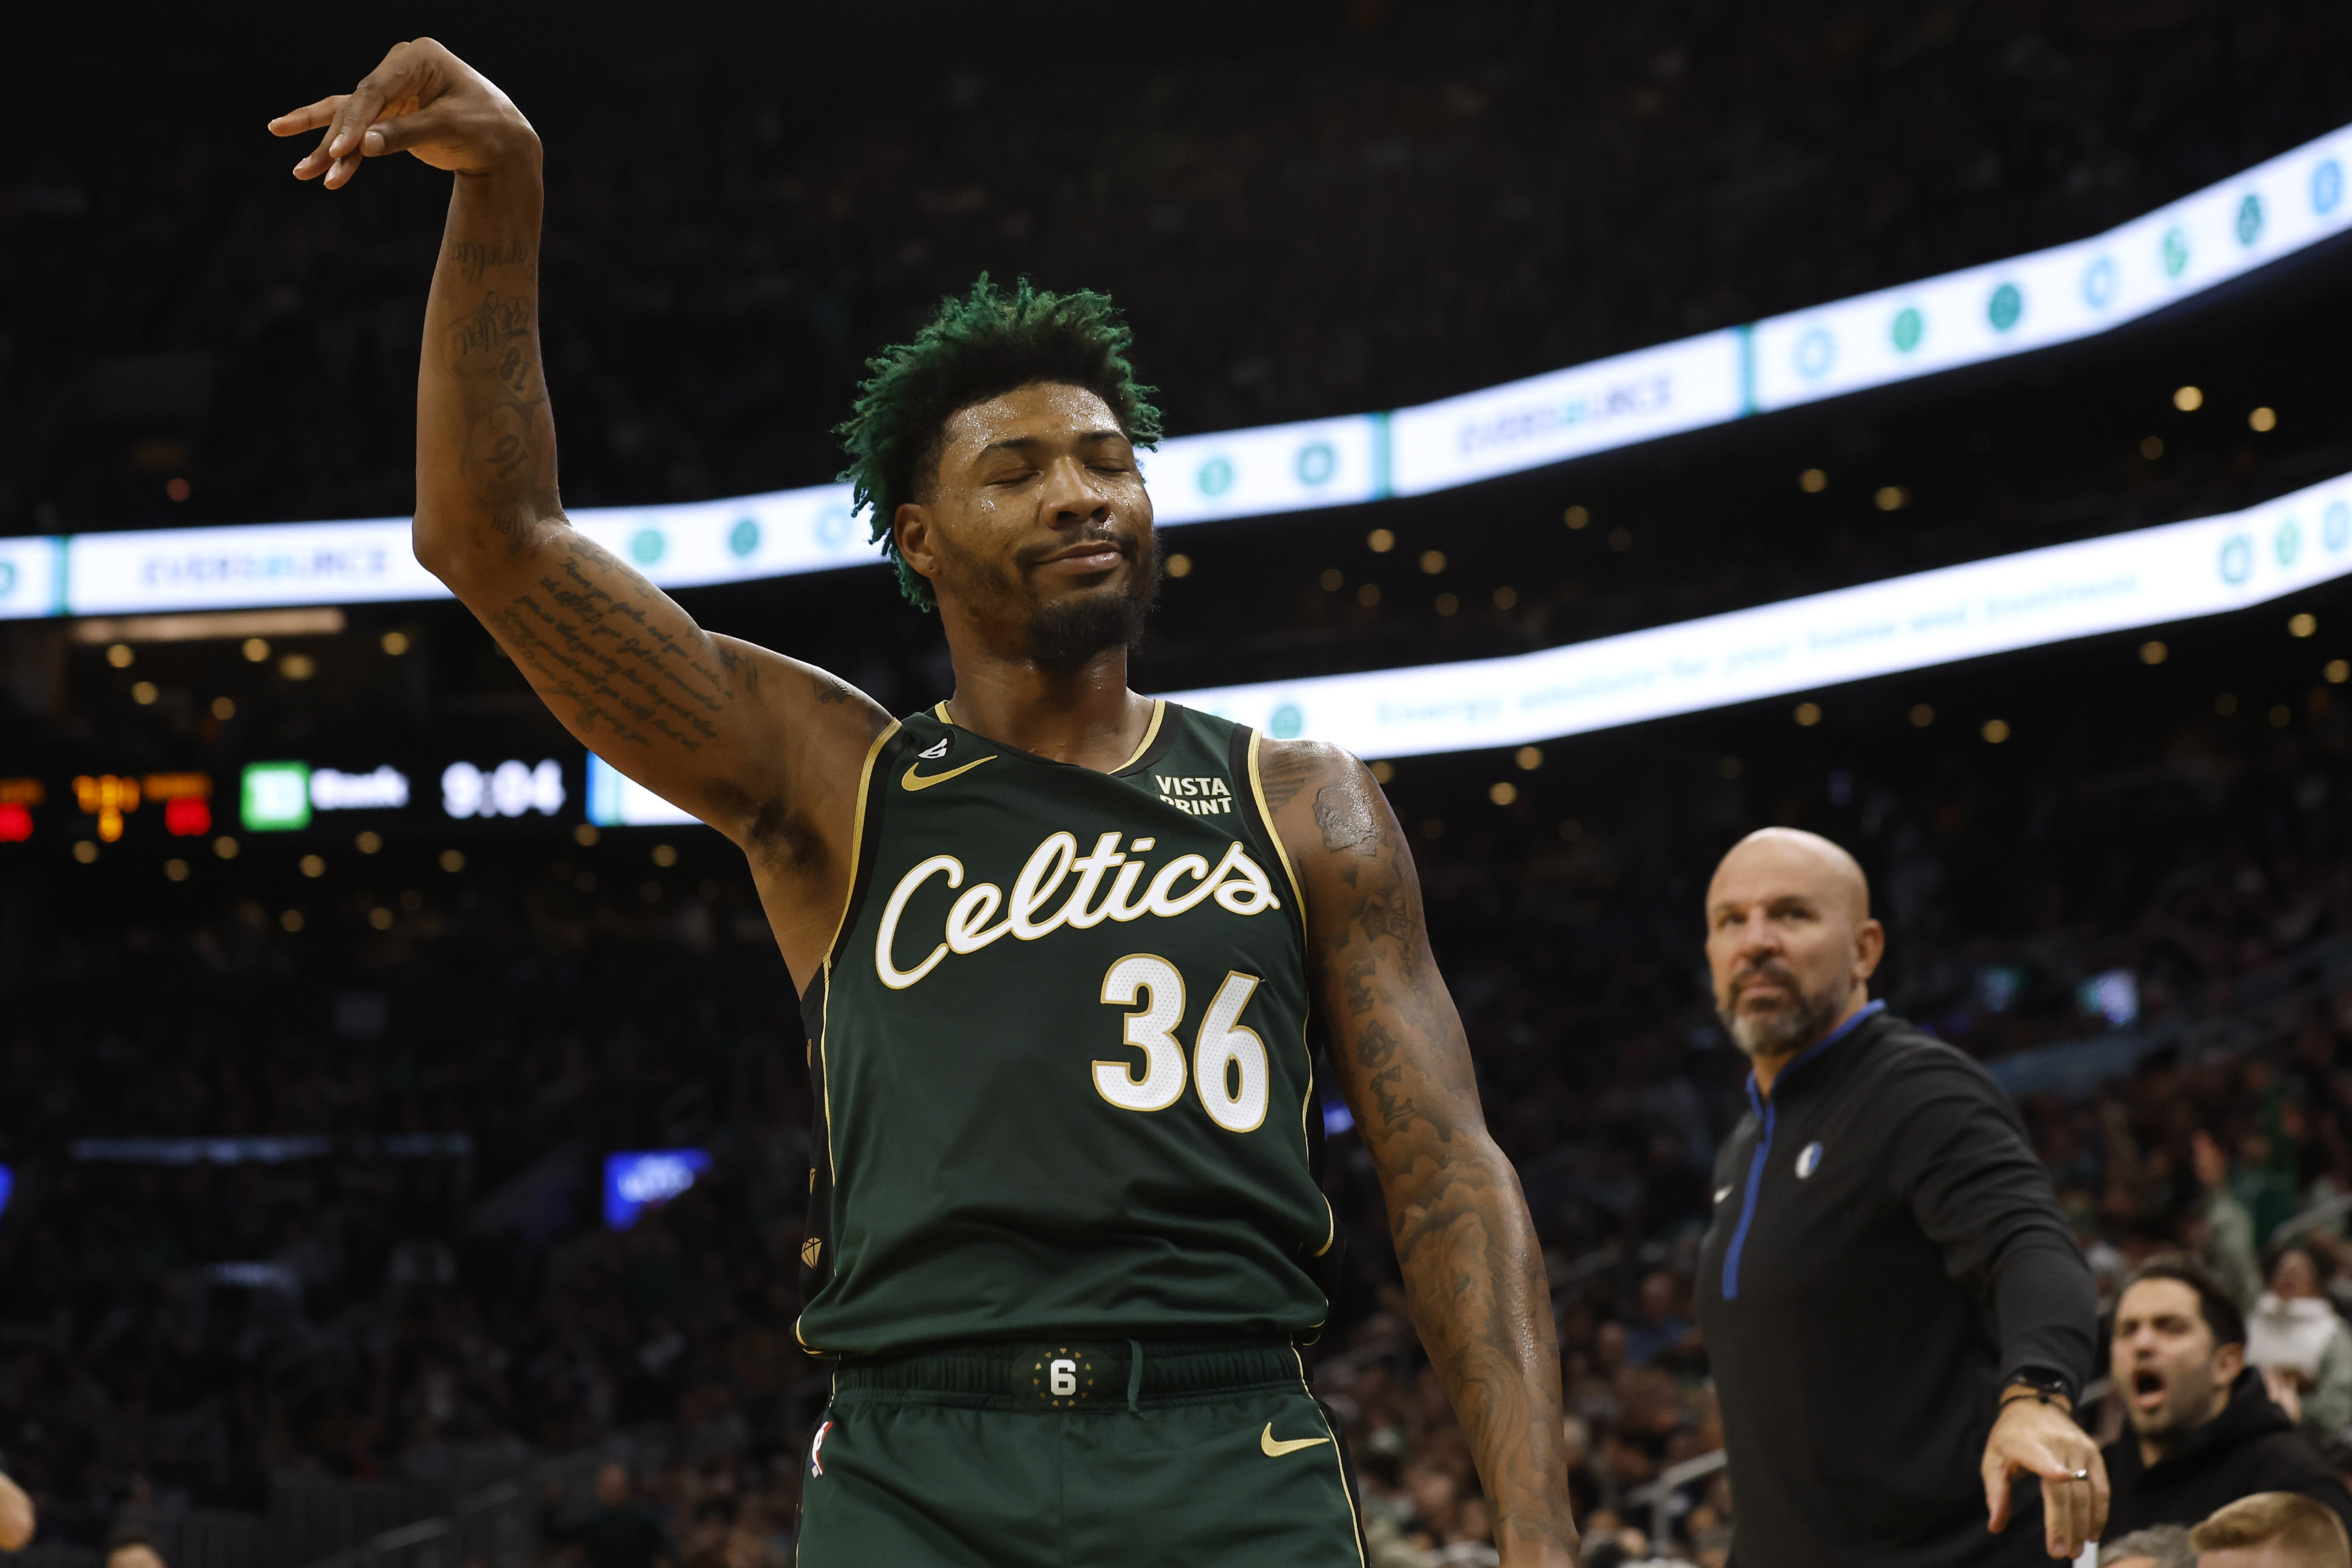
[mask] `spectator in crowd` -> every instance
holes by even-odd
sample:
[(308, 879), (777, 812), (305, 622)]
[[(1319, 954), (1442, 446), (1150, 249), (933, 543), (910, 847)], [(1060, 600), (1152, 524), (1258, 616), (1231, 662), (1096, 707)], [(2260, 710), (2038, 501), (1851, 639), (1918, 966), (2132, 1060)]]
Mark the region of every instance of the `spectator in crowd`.
[(2104, 1451), (2114, 1490), (2109, 1532), (2126, 1532), (2164, 1523), (2189, 1523), (2242, 1498), (2263, 1492), (2295, 1492), (2311, 1498), (2352, 1521), (2352, 1495), (2264, 1390), (2261, 1376), (2246, 1366), (2244, 1318), (2213, 1273), (2189, 1258), (2159, 1257), (2135, 1271), (2116, 1300), (2110, 1373), (2132, 1428)]
[(661, 1528), (632, 1501), (632, 1483), (628, 1467), (617, 1461), (603, 1464), (594, 1480), (597, 1510), (573, 1524), (562, 1523), (555, 1514), (562, 1493), (560, 1486), (551, 1486), (541, 1530), (551, 1542), (578, 1545), (587, 1568), (650, 1568), (673, 1563), (668, 1542)]
[[(1738, 1498), (1736, 1555), (1747, 1568), (1788, 1568), (1844, 1561), (1943, 1565), (2073, 1557), (2102, 1530), (2107, 1489), (2096, 1448), (2069, 1415), (2095, 1353), (2096, 1289), (2013, 1107), (1979, 1066), (1870, 1002), (1867, 988), (1885, 945), (1861, 868), (1844, 849), (1813, 834), (1772, 827), (1748, 836), (1723, 858), (1706, 892), (1706, 952), (1723, 1026), (1751, 1061), (1748, 1114), (1726, 1143), (1716, 1172), (1716, 1213), (1700, 1257), (1702, 1315)], [(2037, 1477), (2041, 1514), (2010, 1534), (2012, 1481)], [(1955, 1461), (1981, 1455), (1981, 1485)]]
[(2260, 1372), (2272, 1396), (2291, 1416), (2332, 1436), (2352, 1423), (2352, 1334), (2323, 1289), (2321, 1269), (2315, 1253), (2301, 1245), (2291, 1245), (2280, 1250), (2268, 1284), (2247, 1318), (2246, 1360)]
[[(2242, 0), (2162, 28), (2120, 26), (2112, 0), (1916, 15), (1843, 0), (1731, 35), (1701, 0), (1562, 24), (1521, 3), (1412, 8), (1361, 0), (1343, 47), (1171, 54), (1107, 139), (961, 68), (904, 61), (925, 110), (877, 128), (843, 109), (856, 82), (730, 88), (771, 51), (719, 46), (628, 62), (646, 103), (700, 105), (614, 121), (583, 99), (549, 281), (582, 328), (556, 377), (572, 503), (688, 500), (828, 479), (831, 424), (865, 353), (982, 265), (1109, 287), (1134, 313), (1175, 427), (1192, 432), (1409, 404), (2082, 236), (2352, 120), (2343, 60), (2352, 8)], [(783, 1554), (824, 1374), (788, 1342), (810, 1120), (798, 1027), (770, 931), (732, 870), (719, 900), (680, 871), (648, 902), (619, 845), (467, 837), (466, 873), (332, 851), (302, 932), (281, 931), (261, 855), (197, 868), (168, 902), (50, 881), (128, 874), (152, 809), (96, 864), (40, 871), (51, 832), (0, 851), (0, 1156), (26, 1174), (0, 1227), (0, 1323), (55, 1328), (0, 1346), (0, 1437), (51, 1542), (88, 1553), (115, 1520), (144, 1517), (178, 1556), (172, 1510), (138, 1511), (149, 1488), (205, 1510), (260, 1507), (267, 1478), (417, 1476), (459, 1447), (543, 1455), (643, 1441), (638, 1495), (697, 1565), (757, 1540)], [(1826, 756), (1793, 744), (1686, 799), (1560, 766), (1565, 755), (1671, 757), (1716, 721), (1561, 749), (1508, 816), (1446, 805), (1430, 782), (1486, 762), (1405, 763), (1398, 799), (1425, 803), (1424, 884), (1494, 1121), (1526, 1180), (1556, 1281), (1591, 1555), (1726, 1557), (1734, 1489), (1720, 1471), (1654, 1503), (1655, 1478), (1722, 1443), (1703, 1352), (1652, 1355), (1691, 1309), (1712, 1153), (1748, 1106), (1675, 927), (1719, 819), (1822, 826), (1862, 850), (1897, 937), (1876, 994), (1987, 1065), (2128, 1028), (2155, 1048), (2082, 1097), (2016, 1092), (2107, 1292), (2158, 1248), (2204, 1249), (2246, 1311), (2265, 1289), (2257, 1238), (2352, 1172), (2352, 973), (2330, 956), (2352, 930), (2352, 706), (2314, 660), (2295, 680), (2224, 713), (2152, 699), (2070, 762), (1980, 747), (1906, 763), (1853, 730)], [(139, 131), (47, 116), (0, 188), (0, 533), (390, 513), (409, 506), (415, 268), (331, 204), (273, 200), (244, 123), (179, 123), (164, 166), (139, 157)], [(1568, 534), (1630, 570), (1515, 563), (1517, 610), (1437, 616), (1322, 590), (1310, 655), (1287, 622), (1163, 619), (1152, 653), (1170, 689), (1558, 644), (1929, 565), (2073, 530), (2224, 510), (2309, 483), (2323, 448), (2177, 437), (2119, 488), (2067, 446), (2062, 482), (2000, 415), (1960, 399), (1930, 423), (1975, 426), (1964, 486), (1926, 482), (1904, 529), (1837, 530), (1823, 558), (1738, 505), (1714, 533)], [(1398, 1568), (1475, 1548), (1482, 1510), (1450, 1410), (1421, 1397), (1412, 1335), (1345, 1367), (1389, 1285), (1379, 1193), (1346, 1132), (1332, 1142), (1332, 1199), (1360, 1238), (1315, 1367), (1370, 1476), (1385, 1463)], [(216, 758), (440, 752), (444, 720), (410, 732), (339, 674), (248, 694), (219, 740), (194, 732), (216, 688), (140, 647), (163, 700), (133, 710), (82, 687), (54, 721), (8, 709), (7, 756)], [(626, 1231), (599, 1232), (585, 1192), (488, 1223), (472, 1207), (572, 1139), (595, 1151), (698, 1143), (723, 1152), (698, 1188)], [(211, 363), (211, 405), (169, 491), (150, 464), (186, 432), (114, 432), (100, 392), (162, 348)], [(787, 646), (906, 707), (933, 699), (921, 636), (883, 620), (811, 618)], [(69, 1154), (83, 1138), (331, 1136), (335, 1153), (283, 1166), (121, 1167)], [(1840, 414), (1832, 470), (1907, 465), (1905, 415)], [(329, 1037), (330, 993), (394, 993), (388, 1036)], [(2081, 982), (2114, 969), (2138, 976), (2141, 1016), (2127, 1026), (2077, 1005)], [(1652, 509), (1603, 473), (1559, 469), (1596, 516)], [(222, 1286), (207, 1271), (263, 1259), (300, 1279), (299, 1296)], [(382, 660), (420, 727), (439, 710), (415, 656)], [(453, 671), (475, 647), (419, 608), (400, 618)], [(394, 1159), (386, 1134), (465, 1133), (465, 1154)], [(37, 659), (16, 641), (2, 702), (31, 701)], [(1002, 179), (1060, 136), (1049, 187)], [(2284, 406), (2285, 440), (2344, 425)], [(1233, 255), (1282, 258), (1236, 283)], [(1651, 449), (1686, 483), (1692, 452)]]
[(2099, 1568), (2195, 1568), (2196, 1553), (2185, 1526), (2165, 1525), (2131, 1532), (2103, 1546), (2099, 1555)]
[(2189, 1533), (2200, 1568), (2352, 1568), (2352, 1538), (2340, 1516), (2306, 1497), (2293, 1492), (2265, 1492), (2244, 1498), (2220, 1510)]
[(27, 1494), (5, 1472), (0, 1472), (0, 1551), (19, 1552), (32, 1540), (36, 1527), (35, 1508)]
[(165, 1562), (153, 1540), (145, 1531), (136, 1528), (124, 1528), (116, 1531), (108, 1537), (104, 1547), (102, 1568), (166, 1568)]
[(2242, 1308), (2252, 1308), (2262, 1291), (2262, 1278), (2256, 1255), (2254, 1218), (2232, 1190), (2231, 1162), (2210, 1133), (2200, 1129), (2191, 1136), (2192, 1169), (2205, 1195), (2200, 1214), (2204, 1230), (2203, 1254), (2229, 1294)]
[(1625, 1363), (1637, 1367), (1646, 1367), (1662, 1361), (1684, 1361), (1697, 1353), (1698, 1334), (1679, 1310), (1679, 1289), (1673, 1273), (1658, 1269), (1644, 1277), (1640, 1289), (1640, 1320), (1625, 1332)]

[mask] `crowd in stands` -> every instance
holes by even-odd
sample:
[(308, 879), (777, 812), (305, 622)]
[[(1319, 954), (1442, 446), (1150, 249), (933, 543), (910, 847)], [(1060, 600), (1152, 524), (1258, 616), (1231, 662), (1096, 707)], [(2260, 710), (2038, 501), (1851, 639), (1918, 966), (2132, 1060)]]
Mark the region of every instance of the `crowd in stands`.
[[(509, 79), (550, 143), (549, 363), (573, 504), (683, 500), (821, 481), (860, 361), (982, 268), (1109, 289), (1131, 310), (1177, 433), (1397, 405), (2070, 238), (2141, 212), (2336, 125), (2351, 13), (2278, 0), (2183, 0), (2157, 26), (2108, 0), (1892, 9), (1838, 0), (1745, 22), (1707, 0), (1612, 12), (1358, 0), (1320, 52), (1171, 53), (1093, 118), (945, 53), (908, 56), (918, 90), (882, 100), (887, 61), (772, 75), (714, 45), (609, 62), (625, 116), (520, 68)], [(598, 1506), (643, 1509), (678, 1568), (782, 1568), (824, 1373), (792, 1342), (810, 1113), (793, 987), (739, 872), (595, 879), (568, 839), (518, 840), (461, 879), (421, 868), (381, 930), (355, 918), (294, 934), (262, 903), (229, 897), (192, 916), (43, 913), (37, 880), (0, 861), (0, 1156), (16, 1178), (0, 1217), (0, 1465), (35, 1496), (47, 1537), (93, 1543), (123, 1523), (262, 1503), (271, 1475), (427, 1476), (472, 1456), (626, 1447)], [(1981, 764), (1863, 766), (1660, 803), (1638, 769), (1580, 816), (1411, 810), (1439, 953), (1467, 1026), (1491, 1119), (1527, 1189), (1554, 1288), (1588, 1563), (1725, 1563), (1736, 1503), (1689, 1300), (1715, 1149), (1741, 1110), (1740, 1069), (1698, 978), (1698, 890), (1711, 858), (1746, 826), (1788, 820), (1849, 843), (1868, 867), (1893, 941), (1880, 994), (2005, 1077), (2109, 1296), (2137, 1265), (2177, 1250), (2205, 1260), (2242, 1308), (2263, 1392), (2340, 1470), (2352, 1463), (2352, 727), (2320, 688), (2280, 722), (2205, 716), (2143, 739), (2126, 765), (2056, 756), (2031, 785)], [(22, 142), (0, 219), (0, 532), (393, 513), (408, 508), (413, 367), (443, 182), (380, 168), (340, 198), (292, 188), (261, 118), (331, 86), (303, 79), (215, 122), (192, 110), (163, 155), (121, 127), (63, 115)], [(1370, 1161), (1339, 1131), (1328, 1181), (1355, 1244), (1314, 1377), (1354, 1452), (1377, 1568), (1470, 1568), (1496, 1561), (1468, 1447), (1403, 1313)], [(605, 1152), (689, 1144), (715, 1154), (695, 1186), (618, 1230), (599, 1222), (596, 1166)], [(137, 447), (104, 448), (128, 376), (171, 406)], [(548, 1511), (551, 1541), (584, 1527), (577, 1497)], [(1402, 763), (1400, 803), (1452, 764)]]
[[(2025, 1089), (2021, 1110), (2111, 1304), (2130, 1269), (2159, 1255), (2187, 1250), (2224, 1278), (2249, 1319), (2248, 1355), (2273, 1397), (2337, 1466), (2352, 1472), (2352, 1246), (2345, 1238), (2352, 1174), (2352, 846), (2344, 830), (2348, 732), (2324, 714), (2300, 742), (2218, 746), (2214, 723), (2194, 720), (2169, 738), (2169, 761), (2125, 777), (2085, 777), (2007, 809), (1977, 780), (1948, 777), (1899, 796), (1855, 784), (1851, 807), (1795, 814), (1864, 852), (1892, 934), (1881, 993), (1895, 1007), (2002, 1069), (2127, 1047), (2084, 1092)], [(1661, 1500), (1646, 1490), (1666, 1471), (1719, 1447), (1704, 1350), (1690, 1324), (1692, 1278), (1715, 1144), (1737, 1115), (1740, 1069), (1689, 970), (1697, 935), (1695, 882), (1679, 910), (1645, 899), (1661, 927), (1631, 930), (1632, 865), (1608, 904), (1588, 896), (1610, 876), (1605, 845), (1501, 873), (1525, 847), (1496, 844), (1463, 861), (1426, 847), (1455, 993), (1465, 1000), (1492, 1121), (1518, 1166), (1551, 1261), (1572, 1426), (1582, 1440), (1577, 1499), (1592, 1539), (1670, 1521), (1668, 1538), (1625, 1546), (1633, 1560), (1654, 1549), (1721, 1563), (1734, 1488), (1721, 1473), (1696, 1475)], [(1474, 1478), (1442, 1398), (1390, 1349), (1405, 1336), (1391, 1306), (1324, 1363), (1323, 1385), (1349, 1416), (1373, 1516), (1423, 1552), (1395, 1549), (1394, 1564), (1484, 1561)], [(2098, 975), (2134, 976), (2139, 1011), (2126, 1024), (2103, 1014)], [(1354, 1222), (1376, 1229), (1375, 1196), (1357, 1166)], [(2111, 1398), (2091, 1415), (2106, 1440), (2122, 1431), (2123, 1405)]]
[[(625, 1434), (685, 1563), (784, 1562), (803, 1447), (824, 1380), (792, 1342), (809, 1104), (790, 983), (737, 874), (688, 865), (655, 889), (584, 878), (592, 855), (565, 841), (439, 875), (382, 931), (330, 913), (296, 936), (256, 903), (229, 901), (192, 924), (68, 921), (36, 938), (0, 1038), (0, 1138), (19, 1182), (0, 1226), (0, 1449), (58, 1538), (93, 1540), (128, 1511), (258, 1505), (269, 1474), (419, 1475), (485, 1450), (576, 1451)], [(1983, 773), (1833, 777), (1811, 798), (1769, 808), (1853, 844), (1872, 870), (1892, 939), (1881, 994), (2000, 1071), (2126, 1047), (2083, 1092), (2019, 1078), (2025, 1119), (2106, 1289), (2153, 1254), (2189, 1248), (2231, 1282), (2270, 1394), (2321, 1442), (2352, 1440), (2351, 1242), (2352, 1055), (2352, 849), (2344, 830), (2352, 755), (2341, 713), (2323, 708), (2288, 731), (2192, 718), (2144, 766), (2021, 795)], [(1493, 1124), (1521, 1173), (1554, 1282), (1581, 1512), (1595, 1541), (1721, 1563), (1733, 1484), (1704, 1465), (1659, 1496), (1658, 1478), (1720, 1446), (1689, 1299), (1714, 1149), (1738, 1112), (1741, 1071), (1698, 977), (1696, 889), (1716, 838), (1695, 829), (1647, 861), (1632, 797), (1594, 814), (1578, 842), (1504, 812), (1421, 841), (1434, 937), (1466, 1021)], [(1404, 1318), (1370, 1162), (1344, 1131), (1333, 1140), (1328, 1182), (1355, 1244), (1315, 1377), (1348, 1432), (1384, 1568), (1488, 1562), (1487, 1521), (1462, 1435)], [(606, 1150), (708, 1146), (712, 1172), (624, 1230), (597, 1223), (594, 1165)], [(128, 1163), (122, 1150), (198, 1137), (247, 1142), (172, 1164)], [(2134, 978), (2137, 1015), (2113, 1009), (2115, 973)]]
[[(68, 935), (0, 1053), (7, 1152), (21, 1179), (0, 1233), (0, 1313), (12, 1341), (0, 1372), (0, 1447), (58, 1535), (92, 1539), (122, 1507), (259, 1506), (270, 1469), (396, 1475), (487, 1447), (579, 1447), (651, 1421), (675, 1426), (664, 1493), (701, 1563), (737, 1531), (790, 1531), (790, 1500), (774, 1502), (769, 1460), (802, 1442), (806, 1380), (790, 1337), (791, 1288), (806, 1172), (807, 1091), (789, 1037), (798, 1020), (763, 926), (752, 945), (722, 932), (696, 892), (655, 918), (611, 915), (582, 899), (565, 876), (421, 910), (356, 961), (297, 944), (255, 905), (233, 906), (195, 930)], [(625, 1232), (596, 1224), (594, 1167), (605, 1150), (709, 1146), (718, 1173)], [(129, 969), (156, 988), (94, 1001)], [(631, 979), (614, 988), (585, 978), (598, 963)], [(192, 1156), (172, 1143), (193, 1134), (218, 1142)]]

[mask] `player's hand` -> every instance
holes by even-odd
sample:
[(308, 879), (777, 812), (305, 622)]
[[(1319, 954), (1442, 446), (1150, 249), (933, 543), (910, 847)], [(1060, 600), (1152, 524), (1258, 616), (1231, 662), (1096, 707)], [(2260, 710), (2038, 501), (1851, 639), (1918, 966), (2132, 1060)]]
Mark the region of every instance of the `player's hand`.
[(422, 38), (396, 45), (351, 92), (331, 96), (271, 121), (271, 133), (285, 138), (324, 128), (319, 146), (294, 166), (295, 178), (307, 181), (323, 176), (326, 188), (338, 189), (352, 178), (363, 159), (405, 151), (436, 168), (469, 174), (491, 174), (521, 159), (537, 157), (537, 135), (506, 94), (436, 40)]
[(1987, 1445), (1981, 1467), (1991, 1531), (2003, 1531), (2011, 1520), (2011, 1481), (2028, 1472), (2041, 1479), (2044, 1505), (2045, 1545), (2050, 1556), (2066, 1561), (2078, 1557), (2086, 1542), (2098, 1539), (2107, 1521), (2110, 1484), (2097, 1446), (2062, 1406), (2020, 1396), (2003, 1405)]

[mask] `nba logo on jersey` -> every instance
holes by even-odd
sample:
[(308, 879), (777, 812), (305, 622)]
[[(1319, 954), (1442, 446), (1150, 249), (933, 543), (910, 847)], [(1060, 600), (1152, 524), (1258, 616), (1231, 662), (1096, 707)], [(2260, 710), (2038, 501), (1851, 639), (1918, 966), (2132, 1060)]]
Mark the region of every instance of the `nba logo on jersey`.
[(821, 1424), (813, 1439), (809, 1458), (809, 1472), (812, 1477), (821, 1477), (824, 1474), (821, 1460), (821, 1450), (823, 1443), (834, 1422), (829, 1418)]

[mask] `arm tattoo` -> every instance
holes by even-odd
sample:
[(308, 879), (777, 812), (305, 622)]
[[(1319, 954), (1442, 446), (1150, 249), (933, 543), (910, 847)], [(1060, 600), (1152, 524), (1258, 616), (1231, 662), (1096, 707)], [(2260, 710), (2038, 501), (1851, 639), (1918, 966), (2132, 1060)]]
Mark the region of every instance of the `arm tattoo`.
[(1360, 1033), (1356, 1051), (1357, 1058), (1369, 1068), (1386, 1068), (1397, 1050), (1397, 1042), (1382, 1024), (1375, 1020), (1365, 1025)]
[(468, 282), (478, 283), (491, 268), (532, 266), (536, 261), (536, 248), (529, 242), (519, 238), (503, 247), (468, 240), (456, 239), (449, 242), (449, 254)]
[(661, 739), (693, 752), (717, 735), (716, 715), (732, 693), (722, 667), (699, 647), (656, 626), (644, 606), (614, 594), (629, 581), (627, 570), (591, 541), (567, 531), (551, 563), (555, 570), (504, 608), (486, 617), (550, 703), (570, 702), (572, 727), (584, 738), (604, 734), (646, 745)]
[(490, 511), (494, 523), (518, 549), (530, 524), (561, 511), (555, 490), (551, 416), (541, 372), (535, 333), (535, 306), (529, 298), (507, 298), (491, 289), (447, 333), (448, 366), (458, 383), (467, 431), (460, 469), (473, 496)]
[(1261, 752), (1260, 782), (1268, 812), (1277, 811), (1289, 804), (1306, 786), (1317, 770), (1314, 752), (1301, 743), (1280, 743)]
[(1380, 826), (1363, 789), (1349, 784), (1332, 784), (1318, 792), (1313, 810), (1325, 848), (1335, 853), (1351, 850), (1370, 858), (1380, 853)]
[[(1539, 1248), (1515, 1173), (1485, 1128), (1466, 1041), (1428, 949), (1422, 897), (1408, 847), (1365, 768), (1328, 750), (1299, 747), (1284, 775), (1309, 891), (1311, 954), (1337, 1058), (1349, 1080), (1365, 1145), (1380, 1173), (1412, 1317), (1456, 1408), (1496, 1510), (1496, 1539), (1507, 1551), (1573, 1560), (1575, 1531), (1567, 1507), (1557, 1358)], [(1276, 768), (1265, 768), (1270, 806)], [(1301, 816), (1311, 817), (1317, 836), (1307, 839)]]

